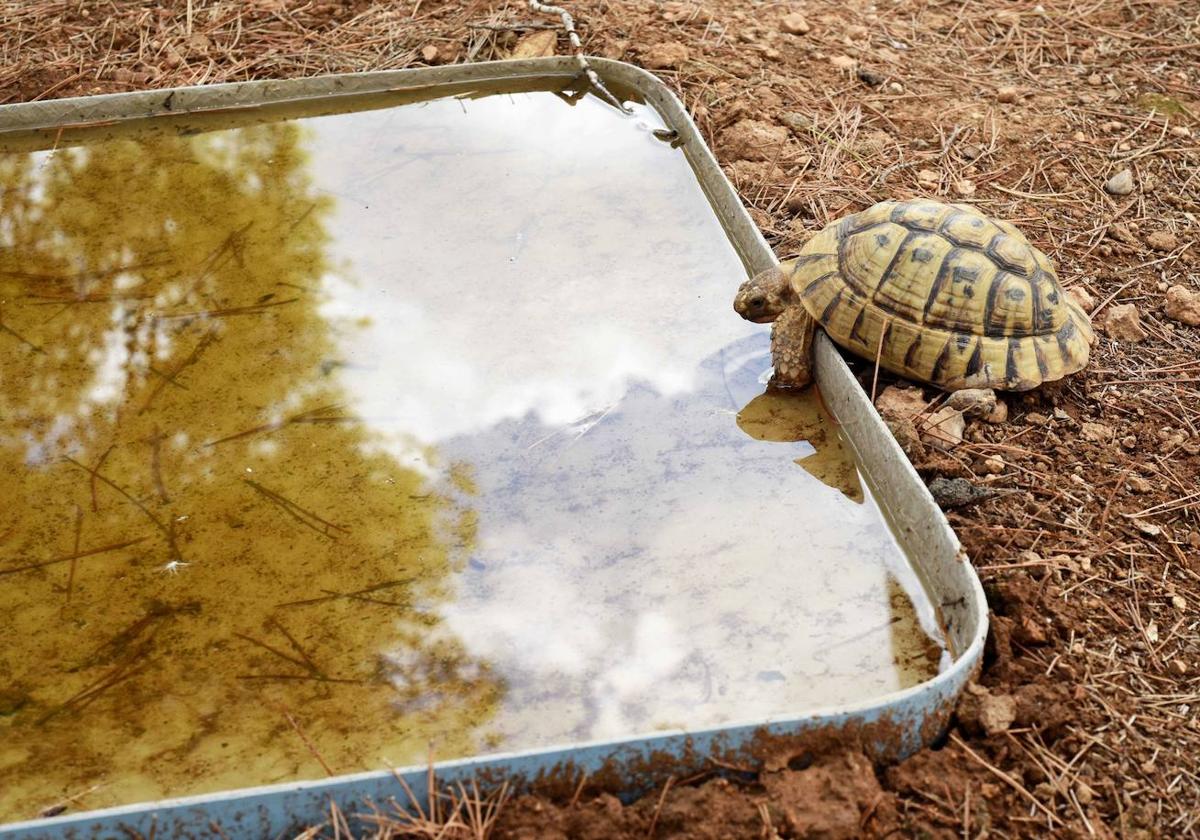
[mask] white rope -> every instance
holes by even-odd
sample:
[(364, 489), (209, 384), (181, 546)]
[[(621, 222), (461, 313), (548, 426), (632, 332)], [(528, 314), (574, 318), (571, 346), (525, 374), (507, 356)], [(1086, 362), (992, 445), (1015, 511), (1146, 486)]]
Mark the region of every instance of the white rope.
[(581, 70), (594, 90), (605, 100), (626, 113), (633, 113), (609, 91), (596, 73), (589, 65), (584, 56), (580, 39), (575, 27), (573, 17), (565, 8), (544, 4), (536, 0), (529, 0), (529, 6), (531, 10), (538, 13), (559, 15), (561, 19), (563, 28), (566, 32)]

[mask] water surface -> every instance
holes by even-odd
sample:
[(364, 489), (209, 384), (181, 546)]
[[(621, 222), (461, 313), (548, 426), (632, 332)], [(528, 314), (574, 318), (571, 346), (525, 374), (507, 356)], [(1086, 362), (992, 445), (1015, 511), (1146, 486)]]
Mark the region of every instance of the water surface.
[(678, 150), (654, 136), (659, 118), (642, 106), (629, 118), (596, 101), (532, 91), (401, 104), (373, 98), (354, 108), (181, 118), (0, 139), (0, 497), (0, 768), (0, 821), (29, 817), (69, 796), (78, 809), (397, 765), (459, 756), (794, 714), (880, 695), (929, 678), (939, 666), (929, 607), (817, 397), (765, 393), (768, 331), (736, 317), (730, 302), (744, 271)]

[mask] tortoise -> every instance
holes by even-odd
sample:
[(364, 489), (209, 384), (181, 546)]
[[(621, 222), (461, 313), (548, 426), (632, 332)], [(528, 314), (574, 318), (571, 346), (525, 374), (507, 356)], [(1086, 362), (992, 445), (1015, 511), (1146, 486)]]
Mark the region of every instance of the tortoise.
[(1008, 222), (990, 219), (969, 205), (912, 200), (883, 202), (829, 224), (805, 244), (798, 257), (753, 277), (740, 286), (733, 307), (745, 319), (761, 323), (772, 322), (773, 386), (800, 389), (812, 380), (811, 342), (817, 324), (840, 346), (902, 377), (927, 383), (948, 391), (971, 388), (1025, 391), (1076, 372), (1086, 365), (1094, 335), (1088, 315), (1063, 292), (1050, 260)]

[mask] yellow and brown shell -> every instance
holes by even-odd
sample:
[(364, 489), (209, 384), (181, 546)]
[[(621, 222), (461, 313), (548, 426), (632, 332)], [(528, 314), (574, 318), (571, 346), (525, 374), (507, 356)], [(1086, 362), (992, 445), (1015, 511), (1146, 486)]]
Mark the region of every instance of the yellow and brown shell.
[(919, 200), (883, 202), (828, 225), (806, 244), (792, 266), (791, 283), (806, 308), (838, 344), (896, 374), (949, 389), (984, 387), (1022, 391), (1076, 372), (1087, 364), (1093, 332), (1088, 315), (1063, 293), (1050, 260), (1009, 223), (988, 218), (970, 206)]

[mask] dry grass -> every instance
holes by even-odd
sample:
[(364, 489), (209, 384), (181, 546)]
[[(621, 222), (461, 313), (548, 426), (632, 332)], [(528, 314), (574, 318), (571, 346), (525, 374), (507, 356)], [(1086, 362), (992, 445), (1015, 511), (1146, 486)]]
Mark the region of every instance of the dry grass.
[[(440, 791), (432, 764), (428, 770), (427, 789), (433, 793), (425, 805), (400, 775), (395, 777), (407, 796), (409, 804), (403, 805), (392, 798), (382, 807), (370, 802), (365, 803), (366, 811), (352, 814), (350, 820), (332, 799), (329, 805), (329, 818), (322, 823), (311, 826), (297, 836), (297, 840), (337, 840), (359, 838), (365, 840), (489, 840), (510, 794), (506, 783), (484, 795), (475, 779), (469, 785), (460, 781), (452, 785), (443, 785)], [(357, 833), (351, 829), (355, 827), (361, 827)]]

